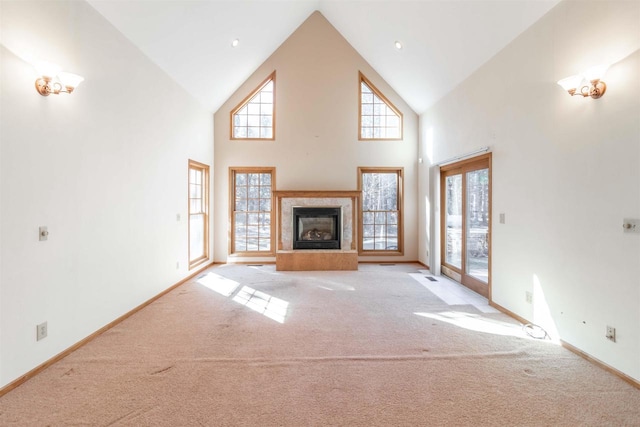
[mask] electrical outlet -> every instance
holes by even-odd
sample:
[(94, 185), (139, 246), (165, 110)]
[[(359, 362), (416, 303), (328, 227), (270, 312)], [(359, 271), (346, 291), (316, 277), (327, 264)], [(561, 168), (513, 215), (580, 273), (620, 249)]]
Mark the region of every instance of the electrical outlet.
[(615, 328), (610, 326), (606, 326), (606, 338), (611, 341), (614, 342), (616, 342), (616, 332)]
[(178, 262), (176, 262), (176, 269), (179, 269), (180, 267), (180, 263)]
[(505, 224), (505, 213), (500, 213), (499, 216), (499, 221), (501, 224)]
[(532, 304), (533, 302), (533, 296), (532, 292), (528, 291), (526, 291), (525, 296), (526, 301), (528, 304)]
[(39, 341), (47, 337), (48, 331), (47, 323), (46, 321), (42, 323), (37, 325), (37, 332), (36, 336), (38, 342)]

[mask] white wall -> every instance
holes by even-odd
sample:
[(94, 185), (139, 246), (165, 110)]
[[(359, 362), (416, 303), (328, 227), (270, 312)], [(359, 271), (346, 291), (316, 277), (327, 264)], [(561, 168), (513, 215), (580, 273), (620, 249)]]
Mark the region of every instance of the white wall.
[[(440, 102), (421, 116), (421, 136), (420, 155), (432, 163), (488, 145), (493, 151), (493, 238), (492, 296), (496, 303), (529, 320), (543, 325), (561, 339), (640, 381), (640, 234), (625, 234), (622, 230), (622, 218), (640, 218), (640, 3), (636, 1), (585, 1), (563, 1)], [(599, 100), (569, 96), (554, 82), (604, 61), (613, 64), (603, 80), (609, 85), (606, 94)], [(426, 167), (421, 170), (421, 195), (437, 206), (435, 188), (429, 188)], [(617, 344), (605, 339), (605, 325), (617, 327)], [(534, 305), (526, 304), (526, 291), (534, 292)], [(506, 224), (498, 224), (499, 213), (506, 213)], [(427, 230), (428, 217), (420, 215), (421, 224)], [(431, 251), (438, 247), (431, 241)], [(545, 310), (551, 315), (545, 320)]]
[[(309, 17), (256, 71), (215, 114), (215, 195), (216, 199), (215, 232), (217, 236), (228, 236), (229, 200), (228, 167), (233, 166), (263, 166), (276, 167), (276, 190), (357, 190), (357, 167), (404, 167), (404, 188), (405, 192), (404, 215), (405, 256), (386, 257), (392, 261), (417, 260), (417, 181), (418, 117), (410, 108), (345, 40), (320, 13), (316, 12)], [(276, 141), (246, 141), (230, 140), (229, 120), (231, 111), (274, 70), (276, 70)], [(402, 141), (358, 141), (358, 70), (362, 72), (404, 115), (404, 137)], [(218, 238), (215, 243), (215, 261), (228, 261), (228, 239)], [(372, 259), (381, 260), (385, 258), (361, 257), (361, 260)]]
[[(213, 117), (144, 56), (85, 2), (74, 1), (38, 2), (2, 2), (0, 196), (0, 261), (0, 386), (5, 385), (187, 276), (187, 167), (190, 158), (213, 166)], [(26, 51), (62, 65), (66, 69), (87, 78), (72, 95), (42, 97), (34, 90), (35, 70), (21, 58)], [(36, 324), (48, 321), (49, 337), (36, 343)], [(38, 242), (38, 226), (47, 225), (50, 233), (48, 242)]]

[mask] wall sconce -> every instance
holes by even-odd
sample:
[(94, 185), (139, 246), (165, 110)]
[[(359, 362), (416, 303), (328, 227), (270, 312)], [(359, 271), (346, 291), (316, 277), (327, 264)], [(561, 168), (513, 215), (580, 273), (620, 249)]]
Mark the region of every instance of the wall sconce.
[(41, 76), (36, 80), (35, 85), (37, 92), (43, 96), (47, 96), (51, 94), (70, 93), (85, 79), (78, 75), (61, 71), (61, 67), (56, 64), (44, 61), (38, 61), (34, 66)]
[(600, 65), (589, 68), (581, 74), (568, 77), (556, 82), (572, 96), (577, 95), (581, 95), (585, 97), (589, 96), (594, 99), (597, 99), (604, 95), (606, 91), (606, 84), (601, 79), (606, 71), (609, 67), (609, 65)]

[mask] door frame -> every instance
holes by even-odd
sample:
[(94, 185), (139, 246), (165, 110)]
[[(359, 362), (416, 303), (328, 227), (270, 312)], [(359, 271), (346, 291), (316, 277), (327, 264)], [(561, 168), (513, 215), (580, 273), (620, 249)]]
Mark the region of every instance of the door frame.
[[(492, 190), (492, 152), (456, 162), (440, 166), (440, 231), (440, 267), (442, 274), (451, 278), (483, 296), (491, 300), (492, 244), (492, 207), (493, 203)], [(488, 168), (489, 184), (489, 200), (488, 249), (488, 273), (487, 284), (465, 273), (466, 261), (466, 200), (467, 196), (466, 185), (466, 172)], [(446, 176), (458, 174), (463, 174), (462, 207), (462, 231), (461, 242), (462, 246), (461, 269), (446, 262)]]

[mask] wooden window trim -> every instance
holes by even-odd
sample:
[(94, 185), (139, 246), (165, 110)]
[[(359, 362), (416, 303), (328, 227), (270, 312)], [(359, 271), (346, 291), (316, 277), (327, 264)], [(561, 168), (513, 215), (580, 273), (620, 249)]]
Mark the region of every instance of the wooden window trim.
[[(402, 112), (385, 96), (382, 93), (369, 79), (365, 77), (363, 73), (359, 70), (358, 91), (358, 140), (363, 141), (396, 141), (403, 140), (403, 132), (404, 124)], [(386, 103), (388, 107), (398, 115), (400, 122), (399, 128), (400, 134), (398, 138), (362, 138), (362, 83), (365, 83), (372, 91), (372, 92)]]
[[(276, 167), (229, 167), (229, 215), (228, 224), (230, 224), (228, 248), (228, 253), (230, 257), (262, 257), (275, 256), (276, 252), (275, 243), (275, 198), (276, 180)], [(272, 192), (270, 212), (271, 216), (270, 233), (270, 251), (235, 251), (235, 220), (234, 216), (235, 206), (235, 173), (271, 173), (271, 194)]]
[[(189, 159), (188, 164), (187, 195), (188, 229), (188, 258), (189, 270), (209, 260), (210, 255), (209, 234), (209, 213), (210, 209), (209, 202), (209, 177), (210, 169), (208, 165)], [(202, 194), (203, 198), (204, 228), (204, 237), (203, 235), (204, 242), (203, 255), (196, 259), (191, 260), (191, 198), (190, 185), (191, 187), (190, 172), (193, 169), (201, 170), (203, 175), (202, 179), (203, 185)]]
[[(361, 195), (358, 207), (358, 254), (361, 256), (400, 256), (404, 255), (404, 203), (403, 199), (404, 187), (404, 167), (358, 167), (358, 178), (357, 176), (358, 189)], [(395, 172), (398, 176), (398, 209), (399, 213), (398, 218), (398, 250), (364, 250), (363, 204), (365, 197), (363, 190), (362, 177), (364, 173), (388, 173)]]
[[(247, 141), (271, 141), (275, 140), (276, 134), (276, 71), (273, 71), (269, 76), (260, 83), (256, 89), (255, 89), (238, 104), (230, 113), (230, 140)], [(271, 81), (273, 81), (273, 101), (272, 130), (272, 138), (240, 138), (234, 136), (234, 115), (241, 109), (258, 93)]]

